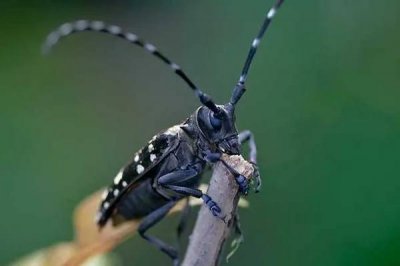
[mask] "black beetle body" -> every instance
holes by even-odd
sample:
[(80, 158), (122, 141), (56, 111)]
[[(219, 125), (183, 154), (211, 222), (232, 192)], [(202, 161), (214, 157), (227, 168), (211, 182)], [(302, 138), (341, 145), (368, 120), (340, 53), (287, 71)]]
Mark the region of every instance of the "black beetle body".
[[(97, 219), (97, 223), (102, 227), (110, 217), (116, 217), (117, 222), (120, 218), (129, 219), (143, 217), (164, 205), (169, 201), (176, 201), (186, 196), (202, 197), (203, 193), (197, 189), (198, 184), (207, 162), (213, 162), (219, 159), (221, 153), (234, 154), (240, 154), (238, 134), (234, 123), (233, 106), (229, 104), (225, 106), (220, 106), (226, 117), (221, 124), (218, 130), (215, 130), (211, 123), (211, 111), (206, 107), (199, 107), (191, 117), (181, 124), (172, 127), (152, 138), (147, 145), (135, 154), (132, 161), (117, 174), (112, 185), (104, 193)], [(211, 199), (209, 205), (215, 216), (220, 213), (220, 208)], [(243, 193), (247, 193), (247, 183), (242, 189)]]
[[(96, 219), (97, 224), (101, 228), (111, 219), (115, 225), (123, 221), (136, 218), (144, 218), (138, 229), (139, 234), (173, 259), (175, 265), (179, 265), (178, 253), (176, 249), (157, 239), (146, 234), (146, 231), (162, 219), (176, 203), (180, 199), (190, 196), (201, 198), (210, 210), (213, 215), (220, 218), (221, 208), (207, 195), (197, 188), (206, 165), (221, 161), (233, 175), (239, 187), (239, 191), (246, 195), (249, 189), (248, 180), (229, 166), (221, 158), (221, 154), (236, 155), (240, 154), (242, 143), (248, 141), (250, 150), (249, 161), (254, 164), (255, 168), (254, 178), (256, 183), (256, 192), (260, 189), (261, 182), (256, 165), (256, 147), (252, 132), (244, 131), (238, 134), (235, 124), (235, 106), (245, 91), (245, 84), (250, 66), (262, 38), (283, 0), (277, 0), (274, 6), (269, 10), (258, 34), (252, 43), (238, 82), (233, 91), (230, 101), (224, 105), (216, 105), (211, 98), (200, 90), (188, 77), (182, 69), (157, 50), (155, 46), (142, 40), (135, 34), (123, 31), (120, 27), (106, 24), (100, 21), (91, 21), (81, 20), (64, 24), (48, 36), (43, 48), (46, 52), (62, 38), (77, 32), (88, 31), (100, 32), (116, 36), (133, 44), (141, 47), (168, 65), (178, 76), (184, 80), (195, 93), (202, 104), (187, 120), (166, 130), (155, 136), (140, 150), (134, 155), (131, 162), (121, 169), (113, 181), (112, 185), (104, 192), (102, 200)], [(237, 222), (237, 232), (242, 233)]]

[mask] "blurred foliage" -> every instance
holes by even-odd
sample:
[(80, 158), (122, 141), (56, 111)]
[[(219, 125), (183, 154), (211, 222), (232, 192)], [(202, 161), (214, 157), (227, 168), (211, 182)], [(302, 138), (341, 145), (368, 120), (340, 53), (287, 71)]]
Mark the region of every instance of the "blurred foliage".
[[(87, 195), (110, 182), (117, 171), (139, 147), (158, 131), (180, 121), (190, 114), (198, 104), (189, 89), (164, 66), (139, 49), (115, 39), (90, 33), (72, 37), (64, 41), (47, 58), (40, 55), (40, 45), (48, 32), (63, 22), (82, 18), (101, 19), (120, 25), (151, 41), (183, 67), (198, 84), (219, 102), (225, 102), (237, 78), (252, 39), (272, 1), (155, 1), (19, 1), (5, 0), (0, 3), (1, 16), (0, 63), (0, 183), (0, 206), (3, 212), (0, 222), (0, 266), (27, 253), (60, 241), (70, 241), (73, 234), (71, 214), (75, 206)], [(229, 265), (400, 265), (400, 233), (400, 166), (400, 104), (399, 2), (394, 0), (382, 2), (369, 0), (361, 1), (287, 1), (278, 15), (260, 48), (249, 77), (248, 90), (237, 109), (237, 121), (239, 129), (252, 129), (257, 139), (260, 169), (264, 180), (263, 193), (250, 196), (251, 208), (242, 212), (241, 218), (246, 240)], [(135, 237), (116, 250), (125, 265), (139, 264), (164, 265), (169, 260), (141, 239)], [(168, 219), (151, 231), (172, 243), (175, 239), (176, 219)]]
[[(47, 247), (31, 253), (11, 264), (11, 266), (72, 266), (81, 265), (85, 266), (98, 265), (111, 266), (120, 265), (118, 257), (110, 253), (122, 243), (131, 237), (136, 236), (137, 228), (140, 224), (140, 219), (125, 221), (117, 226), (112, 226), (111, 220), (101, 231), (93, 221), (99, 206), (102, 200), (102, 195), (105, 188), (103, 188), (93, 193), (80, 202), (74, 211), (73, 215), (74, 235), (73, 240), (69, 242), (59, 242)], [(171, 210), (169, 214), (180, 212), (185, 206), (187, 200), (180, 200)], [(201, 199), (194, 198), (190, 198), (188, 203), (192, 206), (198, 206), (203, 203)], [(237, 206), (246, 208), (250, 205), (246, 199), (240, 199)], [(207, 191), (207, 184), (201, 184), (199, 188), (203, 191)]]

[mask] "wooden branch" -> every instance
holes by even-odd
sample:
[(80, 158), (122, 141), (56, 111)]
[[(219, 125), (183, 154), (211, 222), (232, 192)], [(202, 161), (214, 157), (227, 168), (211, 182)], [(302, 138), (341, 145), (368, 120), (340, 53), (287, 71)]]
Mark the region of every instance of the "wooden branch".
[[(223, 246), (230, 234), (233, 224), (239, 198), (238, 187), (234, 178), (222, 163), (217, 163), (214, 169), (207, 194), (216, 202), (218, 203), (222, 210), (221, 214), (225, 217), (223, 221), (213, 216), (208, 208), (204, 204), (200, 210), (198, 216), (190, 241), (182, 266), (214, 266), (218, 265)], [(224, 156), (223, 159), (237, 171), (249, 179), (254, 170), (251, 164), (244, 160), (242, 156)]]

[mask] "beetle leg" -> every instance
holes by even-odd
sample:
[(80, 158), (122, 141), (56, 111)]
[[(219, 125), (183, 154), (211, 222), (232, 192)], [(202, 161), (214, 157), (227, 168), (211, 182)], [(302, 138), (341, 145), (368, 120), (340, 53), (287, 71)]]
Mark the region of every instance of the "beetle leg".
[(146, 234), (146, 231), (152, 227), (161, 220), (165, 217), (170, 210), (176, 203), (176, 201), (170, 201), (161, 207), (155, 210), (145, 217), (142, 221), (138, 229), (138, 233), (145, 239), (170, 257), (173, 261), (175, 266), (179, 265), (179, 261), (178, 254), (177, 250), (173, 247), (154, 237)]
[(205, 194), (201, 190), (194, 188), (188, 187), (188, 181), (192, 178), (198, 176), (200, 172), (196, 167), (187, 169), (174, 171), (176, 172), (169, 173), (158, 178), (158, 184), (162, 187), (171, 190), (180, 195), (187, 196), (192, 196), (198, 198), (202, 198), (204, 202), (208, 207), (214, 216), (218, 217), (221, 211), (221, 209), (216, 202), (211, 199), (212, 198)]
[(245, 195), (249, 194), (248, 193), (249, 185), (247, 180), (246, 177), (245, 177), (238, 172), (222, 159), (220, 159), (220, 160), (228, 170), (234, 177), (239, 187), (239, 191)]
[(257, 160), (257, 151), (254, 137), (251, 131), (247, 130), (243, 130), (245, 131), (240, 132), (238, 136), (239, 142), (241, 144), (242, 144), (248, 141), (249, 143), (250, 152), (249, 161), (252, 163), (256, 164)]
[(221, 157), (222, 154), (218, 152), (214, 153), (209, 150), (205, 150), (207, 151), (204, 151), (204, 158), (207, 162), (212, 163), (217, 163), (215, 162), (221, 161), (234, 176), (235, 180), (239, 186), (240, 193), (241, 192), (246, 195), (248, 192), (248, 183), (246, 178), (242, 175), (241, 175), (224, 161)]
[(254, 174), (254, 180), (255, 178), (257, 184), (256, 185), (255, 191), (256, 193), (260, 191), (261, 185), (262, 184), (260, 176), (257, 165), (257, 151), (254, 136), (251, 131), (247, 130), (240, 132), (238, 136), (239, 140), (239, 143), (242, 144), (248, 141), (249, 145), (250, 153), (249, 159), (250, 163), (252, 163), (255, 169)]
[(216, 153), (209, 151), (211, 150), (208, 150), (204, 151), (204, 160), (205, 160), (210, 163), (215, 163), (219, 161), (221, 157), (222, 154), (219, 152), (214, 152)]
[[(178, 245), (180, 245), (181, 239), (182, 234), (186, 227), (191, 208), (189, 204), (189, 199), (188, 196), (185, 200), (185, 206), (182, 211), (181, 217), (177, 228), (177, 235)], [(180, 247), (178, 250), (180, 251)]]

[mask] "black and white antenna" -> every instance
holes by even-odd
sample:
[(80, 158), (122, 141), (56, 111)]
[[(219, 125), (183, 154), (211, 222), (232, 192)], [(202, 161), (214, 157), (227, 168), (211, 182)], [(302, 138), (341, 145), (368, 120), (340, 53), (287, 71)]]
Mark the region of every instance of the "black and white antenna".
[(118, 26), (112, 25), (108, 25), (101, 21), (78, 20), (73, 22), (63, 24), (57, 29), (49, 34), (42, 48), (44, 53), (48, 53), (54, 45), (56, 45), (60, 40), (62, 38), (78, 32), (89, 31), (101, 32), (115, 36), (141, 47), (145, 49), (145, 50), (159, 59), (169, 66), (182, 80), (184, 80), (195, 93), (200, 100), (201, 103), (209, 108), (215, 113), (219, 113), (220, 109), (213, 101), (210, 97), (197, 87), (180, 67), (180, 66), (170, 60), (164, 55), (152, 44), (142, 40), (135, 34), (124, 31)]
[(272, 20), (276, 14), (279, 8), (285, 0), (277, 0), (273, 7), (269, 10), (259, 31), (252, 43), (249, 51), (238, 82), (235, 87), (230, 101), (234, 106), (238, 102), (245, 91), (245, 83), (247, 79), (249, 69), (253, 60), (254, 56), (261, 41)]

